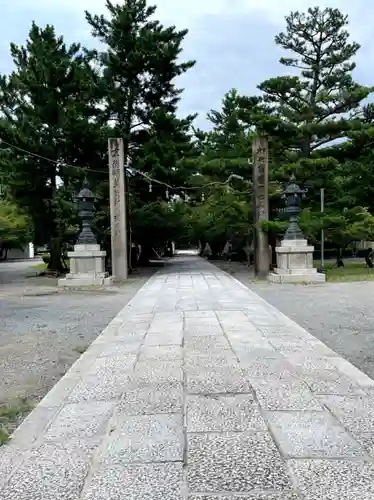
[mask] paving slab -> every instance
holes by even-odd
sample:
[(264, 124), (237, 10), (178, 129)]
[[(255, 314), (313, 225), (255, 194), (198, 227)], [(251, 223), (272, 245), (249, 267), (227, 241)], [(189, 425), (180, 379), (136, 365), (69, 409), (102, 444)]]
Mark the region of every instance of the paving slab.
[(374, 433), (374, 393), (373, 395), (353, 396), (328, 395), (319, 397), (319, 400), (336, 418), (346, 428), (356, 437), (360, 437), (363, 434)]
[(374, 467), (372, 462), (345, 460), (290, 460), (288, 464), (290, 472), (295, 481), (297, 487), (302, 495), (301, 499), (306, 500), (372, 500), (374, 497)]
[(188, 396), (187, 401), (187, 431), (195, 433), (200, 432), (208, 432), (247, 431), (252, 430), (263, 431), (267, 430), (266, 424), (260, 412), (259, 405), (251, 395), (226, 395)]
[(280, 411), (276, 412), (267, 412), (266, 415), (268, 421), (273, 435), (283, 456), (291, 458), (312, 458), (317, 457), (338, 458), (365, 457), (365, 453), (363, 449), (329, 413), (325, 412), (283, 412)]
[(130, 415), (158, 414), (163, 413), (178, 413), (182, 412), (184, 395), (184, 389), (181, 382), (171, 383), (165, 382), (163, 383), (153, 383), (144, 387), (134, 389), (130, 388), (124, 392), (123, 398), (119, 405), (119, 409), (124, 413)]
[(103, 434), (105, 427), (108, 423), (115, 406), (115, 402), (99, 401), (89, 401), (91, 402), (78, 403), (65, 405), (50, 425), (49, 425), (44, 434), (45, 441), (63, 441), (64, 439), (79, 438), (92, 438)]
[(15, 432), (10, 444), (0, 447), (0, 500), (108, 500), (338, 500), (374, 499), (374, 381), (236, 280), (200, 258), (178, 256), (147, 282)]
[(262, 409), (267, 410), (322, 410), (321, 404), (305, 383), (301, 380), (297, 378), (286, 379), (278, 378), (274, 377), (255, 378), (251, 378), (251, 383)]
[(184, 445), (183, 426), (183, 418), (182, 414), (141, 415), (131, 416), (118, 412), (113, 421), (110, 434), (103, 445), (100, 453), (99, 462), (108, 465), (119, 465), (136, 462), (141, 463), (172, 462), (181, 462), (183, 459)]
[(263, 432), (259, 433), (243, 432), (244, 433), (194, 434), (188, 434), (188, 486), (190, 490), (209, 493), (220, 492), (227, 492), (246, 493), (255, 490), (275, 490), (280, 492), (291, 488), (291, 482), (286, 470), (286, 466), (277, 449), (269, 433)]
[(221, 495), (217, 496), (213, 495), (193, 495), (188, 497), (188, 500), (298, 500), (300, 497), (293, 491), (284, 491), (281, 493), (266, 493), (259, 491), (261, 492), (253, 492), (248, 494), (232, 495)]
[(168, 361), (178, 359), (183, 359), (183, 351), (181, 347), (176, 345), (159, 345), (153, 346), (143, 346), (140, 352), (139, 357), (139, 362), (164, 361)]
[(173, 500), (183, 499), (183, 476), (181, 463), (148, 463), (144, 464), (132, 464), (125, 466), (102, 466), (95, 470), (89, 485), (81, 498), (85, 500)]
[(252, 394), (252, 389), (250, 381), (239, 367), (229, 366), (197, 366), (193, 368), (186, 368), (186, 391), (192, 394), (206, 394), (229, 393), (233, 394), (242, 393)]
[(131, 375), (129, 382), (129, 386), (133, 386), (139, 388), (147, 386), (154, 383), (175, 383), (182, 382), (183, 378), (182, 365), (182, 360), (178, 359), (175, 359), (170, 361), (161, 361), (149, 362), (145, 361), (137, 363), (135, 369)]
[(97, 441), (81, 440), (67, 440), (58, 442), (42, 444), (31, 451), (16, 470), (11, 475), (7, 483), (0, 491), (0, 498), (6, 500), (54, 500), (58, 499), (71, 500), (76, 500), (79, 496), (84, 484), (86, 476), (91, 466), (94, 451), (98, 445)]

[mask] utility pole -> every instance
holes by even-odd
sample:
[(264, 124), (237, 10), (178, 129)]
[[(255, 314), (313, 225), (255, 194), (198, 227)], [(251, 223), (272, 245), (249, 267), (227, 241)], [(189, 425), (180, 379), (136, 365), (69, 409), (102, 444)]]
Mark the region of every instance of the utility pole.
[(268, 238), (267, 233), (257, 224), (260, 222), (269, 221), (268, 186), (268, 138), (264, 135), (258, 135), (254, 137), (252, 144), (253, 183), (253, 202), (254, 224), (254, 247), (255, 253), (254, 257), (255, 271), (256, 276), (266, 277), (270, 269), (270, 260)]
[(123, 139), (119, 138), (109, 138), (108, 143), (109, 171), (110, 197), (111, 240), (111, 249), (112, 271), (113, 279), (118, 282), (128, 279), (128, 257), (127, 234), (127, 201), (125, 175), (125, 168)]

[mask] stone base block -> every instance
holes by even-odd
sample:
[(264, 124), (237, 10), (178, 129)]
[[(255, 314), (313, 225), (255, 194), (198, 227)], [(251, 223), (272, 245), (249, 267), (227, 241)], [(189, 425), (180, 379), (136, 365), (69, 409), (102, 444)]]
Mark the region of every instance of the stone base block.
[(282, 240), (281, 245), (276, 248), (277, 258), (277, 266), (268, 277), (268, 281), (272, 283), (323, 283), (326, 279), (325, 274), (321, 273), (317, 273), (317, 271), (313, 266), (313, 255), (314, 247), (307, 244), (307, 240), (302, 239), (298, 240)]
[(273, 272), (276, 274), (285, 275), (289, 274), (294, 275), (292, 274), (299, 275), (315, 275), (317, 271), (317, 269), (312, 267), (310, 268), (306, 268), (302, 267), (300, 268), (274, 268)]
[(301, 272), (298, 274), (294, 273), (280, 273), (282, 274), (274, 273), (270, 273), (267, 280), (271, 283), (323, 283), (327, 280), (325, 274), (316, 272), (314, 273), (308, 273), (310, 272), (305, 273)]
[(58, 286), (68, 288), (76, 288), (88, 286), (111, 286), (113, 283), (113, 279), (111, 276), (107, 277), (93, 276), (76, 276), (72, 277), (68, 277), (62, 278), (58, 280)]
[(66, 275), (66, 277), (58, 280), (58, 286), (68, 288), (76, 288), (88, 286), (109, 286), (113, 284), (113, 277), (109, 277), (105, 271), (105, 260), (106, 252), (100, 250), (100, 246), (96, 244), (79, 244), (74, 246), (74, 252), (67, 252), (70, 259), (70, 273)]

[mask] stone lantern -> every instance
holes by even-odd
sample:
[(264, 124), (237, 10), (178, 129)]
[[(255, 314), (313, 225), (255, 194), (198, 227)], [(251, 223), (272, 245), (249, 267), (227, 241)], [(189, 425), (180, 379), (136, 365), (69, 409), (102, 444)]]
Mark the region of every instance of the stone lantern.
[(277, 283), (287, 282), (294, 283), (298, 282), (305, 283), (325, 282), (325, 275), (322, 273), (318, 273), (316, 268), (313, 267), (313, 257), (314, 247), (308, 244), (306, 239), (304, 239), (302, 232), (299, 226), (299, 217), (301, 209), (301, 201), (307, 191), (302, 189), (297, 183), (294, 175), (292, 175), (286, 188), (283, 195), (286, 207), (285, 211), (288, 216), (288, 227), (279, 246), (276, 247), (277, 263), (277, 267), (269, 274), (268, 278), (270, 282)]
[(94, 216), (94, 208), (95, 196), (90, 190), (88, 184), (87, 179), (85, 179), (82, 189), (76, 197), (78, 203), (78, 207), (79, 211), (78, 214), (82, 222), (82, 229), (77, 241), (78, 244), (83, 245), (96, 245), (97, 243), (96, 239), (92, 231), (91, 226)]
[(68, 252), (68, 256), (70, 260), (70, 273), (58, 281), (58, 285), (62, 287), (102, 286), (112, 284), (112, 278), (108, 276), (105, 270), (105, 262), (106, 252), (101, 250), (92, 231), (91, 226), (94, 216), (94, 206), (95, 196), (89, 188), (87, 180), (85, 180), (82, 189), (76, 197), (78, 205), (78, 214), (82, 223), (82, 229), (79, 235), (73, 252)]
[(301, 209), (301, 201), (307, 191), (300, 188), (296, 181), (294, 174), (293, 173), (283, 195), (283, 199), (285, 199), (285, 203), (286, 207), (285, 211), (288, 217), (289, 222), (287, 230), (284, 236), (284, 240), (303, 240), (303, 235), (301, 230), (299, 226), (299, 217)]

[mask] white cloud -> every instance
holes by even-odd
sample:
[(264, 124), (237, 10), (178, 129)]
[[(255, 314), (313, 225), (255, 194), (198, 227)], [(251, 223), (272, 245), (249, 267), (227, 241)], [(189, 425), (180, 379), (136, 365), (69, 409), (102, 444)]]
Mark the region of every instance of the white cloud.
[[(309, 0), (193, 0), (151, 0), (149, 4), (156, 4), (158, 16), (163, 20), (171, 20), (176, 23), (182, 23), (188, 25), (205, 15), (249, 14), (255, 12), (266, 16), (269, 21), (278, 23), (292, 10), (304, 11), (314, 3)], [(40, 9), (69, 11), (73, 14), (82, 12), (87, 9), (91, 12), (105, 12), (105, 0), (33, 0), (32, 4), (33, 10)], [(370, 9), (371, 0), (357, 0), (353, 2), (349, 0), (318, 0), (318, 6), (322, 8), (327, 7), (340, 8), (352, 18), (355, 30), (360, 31), (358, 24), (365, 24), (365, 17), (361, 16)], [(17, 4), (19, 9), (30, 6), (29, 0), (18, 0)], [(121, 3), (122, 0), (115, 0), (115, 3)]]
[[(179, 29), (188, 27), (189, 33), (185, 41), (185, 57), (197, 59), (198, 63), (181, 81), (186, 88), (182, 105), (182, 113), (196, 111), (204, 115), (210, 108), (218, 106), (223, 93), (236, 86), (241, 92), (252, 93), (263, 79), (280, 73), (281, 69), (278, 64), (279, 54), (274, 44), (274, 35), (284, 28), (284, 17), (292, 10), (304, 11), (315, 2), (307, 0), (148, 0), (158, 5), (157, 16), (164, 24), (175, 24)], [(0, 61), (0, 70), (4, 72), (9, 65), (9, 60), (3, 47), (11, 41), (21, 42), (26, 38), (29, 26), (33, 18), (40, 26), (48, 22), (55, 25), (58, 32), (62, 32), (68, 41), (80, 41), (85, 44), (90, 44), (90, 32), (84, 18), (84, 9), (94, 13), (101, 13), (105, 11), (105, 0), (32, 0), (16, 0), (17, 9), (12, 3), (6, 2), (0, 20), (0, 50), (2, 54)], [(373, 69), (366, 63), (374, 57), (371, 20), (374, 14), (374, 0), (317, 0), (321, 7), (330, 6), (339, 8), (349, 15), (351, 36), (363, 46), (358, 59), (359, 71), (359, 80), (369, 84), (374, 78)]]

